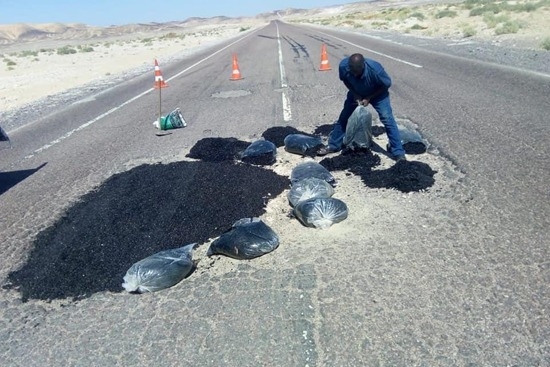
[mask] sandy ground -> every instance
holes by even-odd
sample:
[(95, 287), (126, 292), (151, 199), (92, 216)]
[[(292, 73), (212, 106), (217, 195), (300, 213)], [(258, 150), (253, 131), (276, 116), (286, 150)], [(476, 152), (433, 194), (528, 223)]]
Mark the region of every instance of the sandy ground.
[[(375, 4), (349, 4), (346, 8), (330, 8), (308, 19), (299, 16), (295, 17), (295, 21), (348, 28), (352, 30), (361, 29), (387, 30), (424, 37), (434, 37), (438, 38), (490, 40), (498, 44), (502, 43), (510, 46), (523, 48), (542, 49), (542, 43), (550, 37), (550, 7), (541, 7), (531, 11), (515, 11), (502, 9), (496, 14), (489, 13), (473, 16), (470, 8), (460, 1), (439, 1), (427, 3), (421, 0), (405, 1), (390, 1)], [(521, 0), (516, 2), (501, 2), (509, 4), (534, 4), (533, 0)]]
[[(241, 31), (241, 25), (220, 26), (210, 25), (188, 30), (185, 37), (169, 38), (164, 37), (131, 38), (115, 40), (85, 41), (42, 42), (25, 45), (11, 46), (10, 53), (4, 53), (4, 60), (11, 60), (15, 65), (8, 67), (6, 61), (0, 68), (0, 104), (3, 111), (19, 108), (42, 98), (95, 81), (99, 81), (122, 72), (140, 67), (154, 68), (154, 59), (158, 60), (162, 70), (162, 64), (170, 58), (195, 51), (199, 48), (236, 35)], [(69, 44), (78, 52), (71, 54), (58, 54), (57, 49)], [(81, 51), (90, 46), (94, 50), (90, 52)], [(17, 52), (11, 50), (16, 48), (21, 49)]]

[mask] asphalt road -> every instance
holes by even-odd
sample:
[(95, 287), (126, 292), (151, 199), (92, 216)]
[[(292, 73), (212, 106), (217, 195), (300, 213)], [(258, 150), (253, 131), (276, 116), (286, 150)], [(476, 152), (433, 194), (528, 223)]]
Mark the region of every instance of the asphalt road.
[[(462, 176), (452, 193), (429, 193), (404, 199), (385, 192), (385, 200), (403, 200), (401, 212), (389, 213), (380, 207), (371, 228), (395, 233), (373, 239), (359, 229), (352, 235), (335, 236), (319, 253), (299, 246), (280, 260), (274, 257), (262, 262), (242, 262), (227, 271), (200, 272), (188, 280), (189, 285), (150, 295), (135, 296), (113, 291), (96, 292), (78, 301), (57, 296), (54, 300), (22, 299), (19, 290), (8, 287), (0, 295), (0, 366), (139, 366), (144, 365), (253, 366), (550, 366), (550, 258), (548, 249), (550, 221), (549, 111), (550, 77), (505, 66), (454, 56), (356, 34), (275, 22), (161, 68), (169, 87), (161, 92), (164, 111), (180, 107), (189, 123), (183, 132), (158, 138), (152, 125), (160, 110), (156, 91), (152, 90), (152, 74), (140, 76), (9, 131), (15, 148), (1, 151), (0, 172), (2, 182), (0, 232), (2, 255), (0, 277), (5, 284), (11, 273), (25, 266), (33, 247), (33, 239), (83, 196), (114, 175), (143, 164), (176, 162), (201, 139), (215, 137), (253, 141), (270, 128), (290, 126), (309, 132), (336, 119), (345, 94), (336, 72), (318, 72), (321, 44), (326, 43), (333, 69), (341, 58), (358, 51), (381, 62), (393, 78), (392, 101), (397, 117), (414, 122), (442, 158), (451, 162)], [(237, 54), (243, 80), (230, 82), (232, 54)], [(294, 236), (318, 236), (322, 242), (322, 234), (308, 232)], [(365, 199), (376, 200), (377, 191)]]

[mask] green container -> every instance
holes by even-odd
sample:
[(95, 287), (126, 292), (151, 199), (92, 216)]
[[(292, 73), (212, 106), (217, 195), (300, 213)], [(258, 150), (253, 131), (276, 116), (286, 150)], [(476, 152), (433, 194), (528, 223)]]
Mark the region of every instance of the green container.
[(179, 108), (173, 111), (166, 116), (165, 117), (161, 116), (160, 121), (160, 130), (166, 130), (185, 127), (187, 125)]

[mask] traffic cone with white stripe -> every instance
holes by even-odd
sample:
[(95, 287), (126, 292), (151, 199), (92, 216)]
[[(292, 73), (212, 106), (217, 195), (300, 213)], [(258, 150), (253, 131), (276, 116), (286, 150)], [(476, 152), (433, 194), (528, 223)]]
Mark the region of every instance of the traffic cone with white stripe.
[(321, 54), (321, 63), (319, 69), (321, 71), (326, 71), (331, 70), (331, 67), (329, 63), (328, 58), (326, 46), (325, 44), (322, 45)]
[(232, 69), (232, 74), (230, 80), (239, 80), (244, 78), (241, 75), (240, 71), (236, 54), (233, 54)]
[(154, 66), (155, 73), (155, 77), (154, 88), (157, 89), (164, 88), (168, 86), (168, 84), (164, 82), (164, 80), (161, 72), (159, 66), (158, 62), (155, 58), (155, 68)]

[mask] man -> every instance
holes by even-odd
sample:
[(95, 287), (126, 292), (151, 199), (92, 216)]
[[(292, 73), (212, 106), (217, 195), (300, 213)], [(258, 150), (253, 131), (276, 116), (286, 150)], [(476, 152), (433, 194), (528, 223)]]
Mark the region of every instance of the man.
[(387, 150), (395, 161), (406, 160), (398, 128), (392, 112), (388, 90), (391, 85), (391, 79), (384, 69), (381, 64), (371, 59), (366, 59), (362, 54), (356, 53), (342, 60), (339, 65), (339, 77), (349, 90), (342, 111), (329, 136), (328, 146), (321, 148), (317, 153), (321, 156), (341, 150), (348, 120), (358, 104), (365, 106), (371, 104), (378, 114), (380, 119), (384, 126), (389, 142)]

